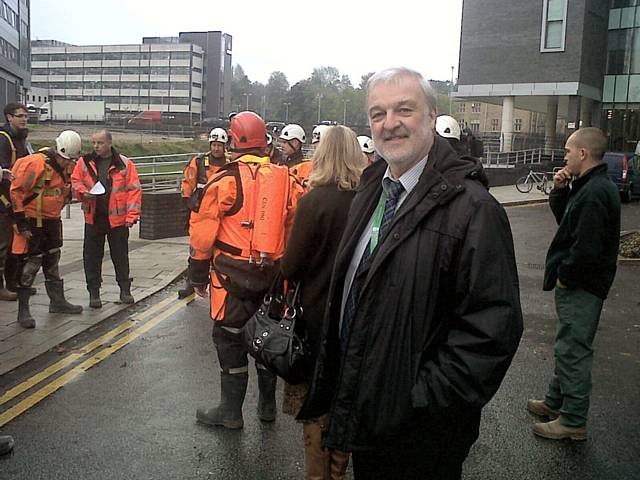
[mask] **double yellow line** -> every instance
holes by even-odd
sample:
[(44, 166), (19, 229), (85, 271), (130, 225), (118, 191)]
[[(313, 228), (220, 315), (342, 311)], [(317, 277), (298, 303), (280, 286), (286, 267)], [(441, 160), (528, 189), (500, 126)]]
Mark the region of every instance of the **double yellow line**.
[(0, 406), (6, 403), (57, 373), (131, 328), (137, 322), (144, 320), (159, 312), (159, 314), (135, 330), (122, 337), (106, 348), (97, 353), (0, 414), (0, 428), (59, 389), (70, 381), (119, 350), (169, 317), (192, 301), (195, 297), (192, 295), (188, 297), (177, 301), (173, 298), (168, 298), (162, 301), (146, 310), (135, 315), (115, 328), (81, 348), (76, 352), (69, 355), (18, 385), (9, 390), (0, 397)]

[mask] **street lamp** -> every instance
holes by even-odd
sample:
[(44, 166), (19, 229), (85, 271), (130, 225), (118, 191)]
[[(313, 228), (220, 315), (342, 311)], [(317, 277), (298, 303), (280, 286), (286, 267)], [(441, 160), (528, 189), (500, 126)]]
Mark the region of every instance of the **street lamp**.
[(323, 94), (322, 93), (318, 93), (317, 95), (318, 101), (318, 114), (317, 123), (320, 124), (321, 114), (321, 99), (323, 98)]
[(285, 122), (288, 123), (289, 111), (289, 106), (292, 104), (289, 102), (284, 102), (283, 105), (284, 105), (286, 110), (285, 111)]
[(249, 108), (249, 96), (254, 95), (251, 93), (243, 93), (246, 99), (246, 109), (248, 112)]
[(264, 94), (262, 97), (262, 118), (265, 119), (266, 119), (266, 97)]
[(347, 126), (346, 125), (346, 121), (347, 105), (347, 104), (351, 101), (347, 99), (343, 99), (343, 125)]
[(453, 93), (454, 73), (454, 66), (451, 66), (451, 80), (449, 96), (449, 114), (451, 117), (452, 113), (452, 99)]

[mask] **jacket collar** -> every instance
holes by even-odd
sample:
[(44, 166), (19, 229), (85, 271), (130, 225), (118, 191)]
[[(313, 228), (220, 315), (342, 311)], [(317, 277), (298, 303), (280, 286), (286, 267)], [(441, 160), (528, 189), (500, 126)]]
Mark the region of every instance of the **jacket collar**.
[(606, 163), (602, 162), (602, 163), (596, 166), (591, 169), (584, 175), (575, 179), (571, 185), (571, 192), (574, 193), (580, 190), (588, 181), (594, 177), (599, 176), (603, 176), (607, 174), (608, 167)]
[(286, 162), (285, 162), (288, 167), (292, 167), (300, 163), (305, 160), (304, 157), (302, 150), (299, 150), (289, 157), (287, 157)]
[[(380, 240), (378, 251), (370, 257), (369, 264), (363, 271), (375, 270), (382, 262), (405, 238), (411, 234), (428, 214), (435, 208), (449, 203), (464, 190), (463, 179), (470, 178), (486, 185), (486, 177), (479, 162), (471, 157), (459, 157), (447, 141), (436, 136), (435, 140), (429, 155), (429, 160), (416, 186), (396, 212), (387, 236), (393, 236), (393, 241)], [(349, 215), (350, 219), (343, 235), (336, 265), (338, 275), (344, 275), (349, 264), (357, 243), (374, 211), (382, 189), (381, 181), (387, 167), (387, 162), (382, 159), (367, 167), (364, 171)], [(366, 283), (362, 288), (362, 292), (366, 287)]]
[[(110, 166), (114, 167), (117, 170), (121, 170), (125, 169), (125, 165), (120, 154), (112, 146), (111, 151), (111, 159)], [(87, 161), (90, 161), (94, 163), (100, 158), (94, 150), (91, 152), (83, 158)]]

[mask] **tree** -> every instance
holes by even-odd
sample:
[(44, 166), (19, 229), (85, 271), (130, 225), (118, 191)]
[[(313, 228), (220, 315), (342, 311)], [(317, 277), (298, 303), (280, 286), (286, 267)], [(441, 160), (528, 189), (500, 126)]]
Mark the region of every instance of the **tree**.
[(272, 120), (284, 120), (285, 118), (286, 108), (284, 104), (287, 100), (287, 96), (290, 88), (289, 83), (285, 74), (279, 71), (276, 71), (271, 73), (271, 74), (265, 89), (266, 103), (266, 115), (265, 121)]

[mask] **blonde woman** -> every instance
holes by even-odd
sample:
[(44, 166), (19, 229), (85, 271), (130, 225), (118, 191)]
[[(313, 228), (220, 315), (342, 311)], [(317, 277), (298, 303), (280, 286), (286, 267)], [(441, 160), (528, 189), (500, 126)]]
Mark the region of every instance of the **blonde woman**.
[[(294, 223), (280, 267), (285, 278), (301, 282), (301, 303), (304, 311), (303, 320), (309, 337), (313, 359), (317, 356), (322, 329), (323, 314), (328, 293), (333, 264), (347, 219), (349, 208), (365, 164), (359, 143), (354, 132), (343, 126), (334, 126), (323, 132), (322, 139), (312, 158), (313, 169), (309, 179), (310, 191), (300, 199), (296, 212)], [(350, 457), (345, 453), (323, 449), (321, 443), (322, 432), (325, 428), (326, 417), (303, 422), (306, 480), (335, 479), (343, 478)], [(307, 384), (297, 385), (285, 385), (284, 412), (296, 416), (307, 395)]]

